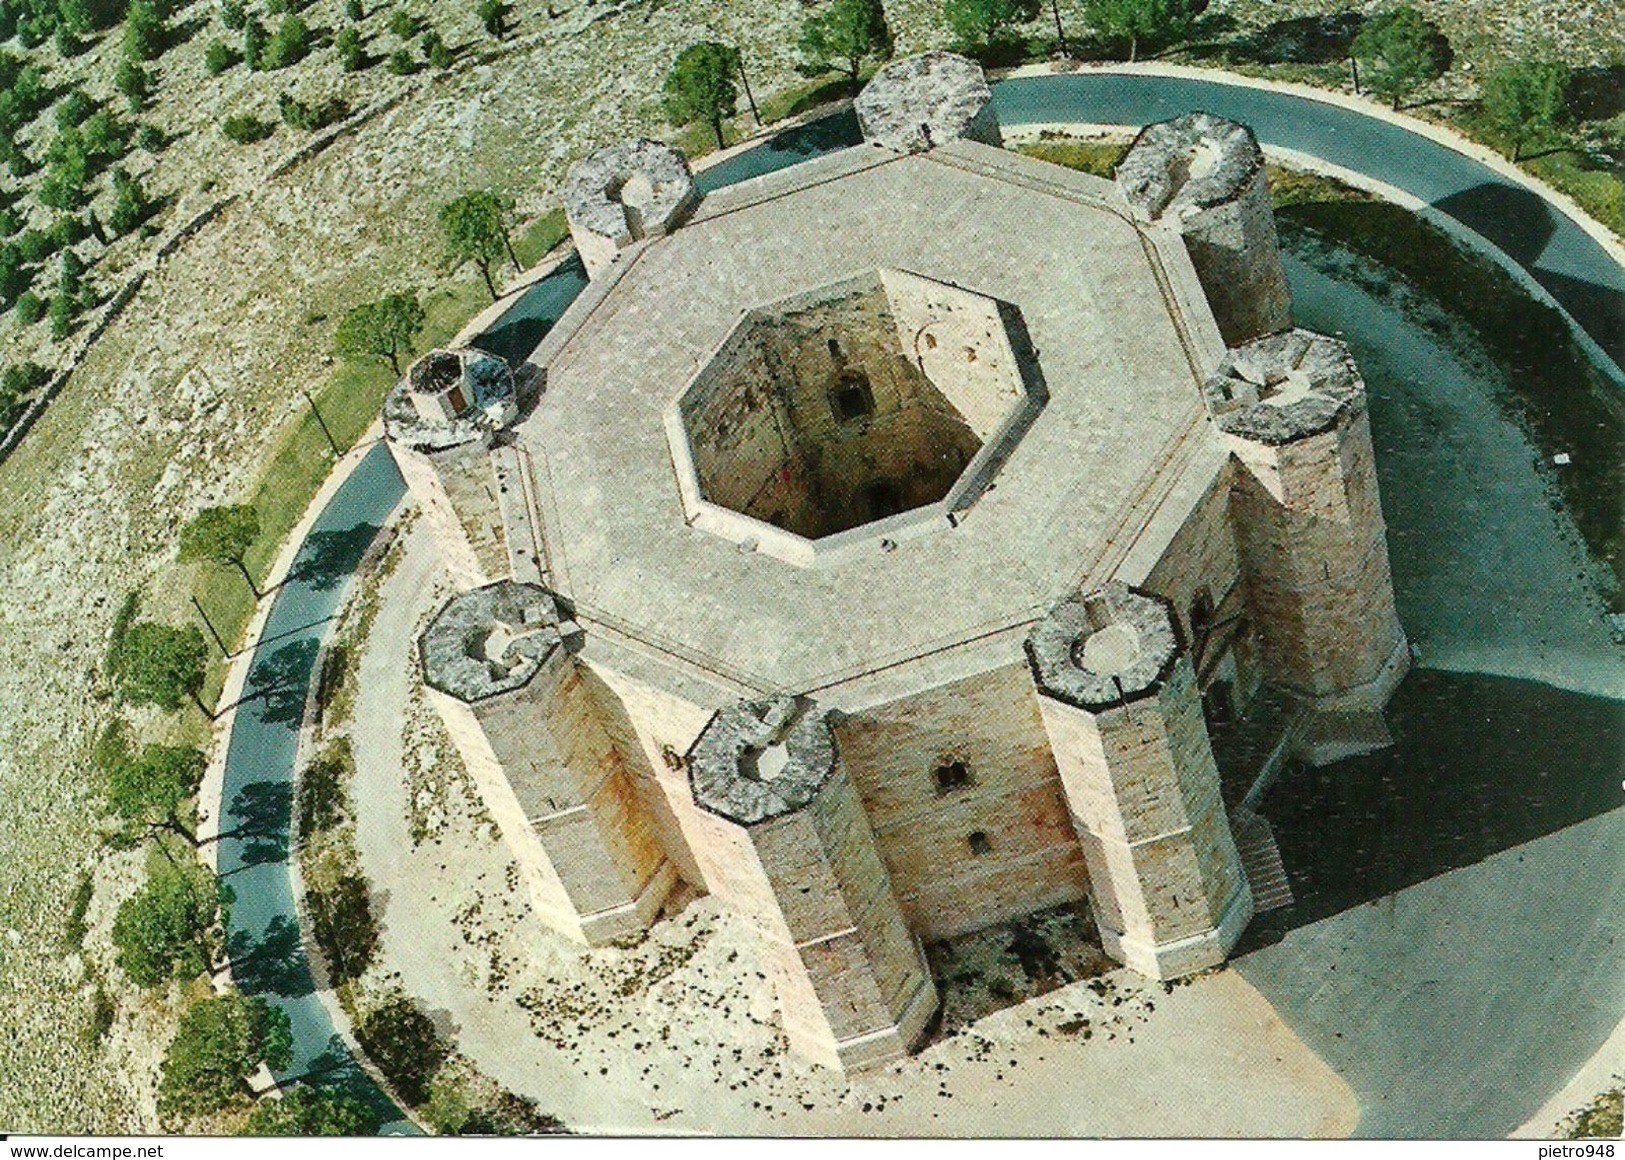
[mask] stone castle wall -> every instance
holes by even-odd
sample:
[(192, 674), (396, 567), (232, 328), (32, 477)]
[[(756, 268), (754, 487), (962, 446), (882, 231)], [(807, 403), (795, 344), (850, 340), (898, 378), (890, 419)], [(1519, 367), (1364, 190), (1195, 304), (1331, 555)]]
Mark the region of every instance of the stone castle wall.
[[(389, 445), (391, 453), (435, 543), (437, 551), (454, 585), (460, 590), (473, 590), (508, 572), (505, 557), (496, 571), (487, 571), (488, 555), (477, 549), (452, 495), (455, 489), (460, 500), (468, 498), (470, 489), (460, 477), (466, 474), (439, 454), (432, 455), (392, 440)], [(488, 458), (485, 449), (476, 447), (455, 449), (459, 454)]]
[[(1025, 667), (1015, 664), (845, 718), (835, 727), (846, 767), (861, 796), (904, 914), (920, 937), (935, 941), (1086, 896), (1088, 881)], [(933, 777), (937, 765), (962, 761), (969, 773), (970, 785), (942, 791)], [(968, 844), (971, 833), (983, 834), (991, 849), (979, 855)]]

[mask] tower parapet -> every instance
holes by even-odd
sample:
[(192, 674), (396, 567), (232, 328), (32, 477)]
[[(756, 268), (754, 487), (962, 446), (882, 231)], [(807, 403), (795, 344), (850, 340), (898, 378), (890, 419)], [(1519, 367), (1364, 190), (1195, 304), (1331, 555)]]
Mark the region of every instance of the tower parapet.
[(1091, 901), (1106, 952), (1155, 979), (1177, 977), (1221, 963), (1253, 914), (1253, 902), (1220, 795), (1219, 778), (1206, 731), (1192, 666), (1165, 602), (1116, 583), (1063, 602), (1036, 625), (1025, 644), (1041, 712), (1089, 870)]
[(747, 917), (757, 931), (792, 1049), (809, 1060), (849, 1071), (901, 1058), (921, 1035), (937, 1005), (937, 994), (921, 948), (904, 921), (864, 810), (840, 762), (827, 714), (810, 702), (784, 697), (739, 703), (716, 713), (686, 757), (694, 801), (718, 821), (710, 852), (715, 890)]
[(1291, 327), (1290, 295), (1281, 261), (1263, 154), (1250, 128), (1208, 113), (1194, 112), (1144, 128), (1117, 167), (1117, 185), (1137, 216), (1149, 221), (1168, 219), (1177, 224), (1227, 345), (1234, 345)]
[(424, 683), (520, 868), (539, 916), (553, 929), (577, 941), (595, 946), (648, 928), (677, 878), (648, 820), (638, 784), (606, 735), (589, 687), (578, 671), (568, 643), (580, 630), (562, 617), (552, 595), (538, 586), (505, 581), (453, 597), (434, 618), (419, 641)]
[(1251, 613), (1258, 627), (1270, 679), (1324, 710), (1375, 710), (1383, 706), (1409, 665), (1409, 649), (1396, 612), (1364, 385), (1348, 348), (1340, 341), (1300, 329), (1257, 340), (1232, 351), (1205, 389), (1209, 408), (1241, 466), (1232, 484), (1232, 516)]
[(570, 166), (562, 190), (566, 216), (577, 249), (591, 279), (603, 275), (622, 251), (640, 240), (658, 238), (675, 228), (700, 199), (688, 162), (680, 151), (665, 143), (641, 137), (605, 148)]
[(920, 153), (956, 139), (965, 138), (996, 146), (1002, 145), (1001, 129), (982, 67), (966, 57), (943, 51), (931, 51), (893, 61), (878, 70), (853, 103), (865, 140), (898, 153)]

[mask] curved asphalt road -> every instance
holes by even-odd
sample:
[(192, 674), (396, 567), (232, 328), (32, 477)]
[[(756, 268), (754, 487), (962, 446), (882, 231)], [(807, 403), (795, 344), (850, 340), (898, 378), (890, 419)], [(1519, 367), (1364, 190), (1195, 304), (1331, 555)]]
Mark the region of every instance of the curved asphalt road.
[[(243, 993), (264, 995), (291, 1014), (296, 1060), (284, 1076), (345, 1077), (370, 1089), (347, 1054), (314, 988), (300, 935), (289, 856), (292, 787), (299, 728), (317, 653), (361, 555), (405, 491), (386, 447), (374, 447), (323, 510), (301, 550), (292, 577), (276, 594), (264, 635), (254, 651), (242, 709), (237, 714), (226, 759), (219, 864), (221, 876), (237, 895), (228, 930), (236, 980)], [(1344, 108), (1269, 90), (1178, 78), (1098, 74), (1083, 76), (1011, 78), (993, 87), (1002, 123), (1079, 122), (1136, 126), (1198, 108), (1251, 124), (1264, 144), (1294, 149), (1360, 172), (1413, 194), (1493, 241), (1531, 272), (1618, 363), (1625, 352), (1625, 273), (1587, 233), (1542, 200), (1474, 160), (1404, 129)], [(706, 190), (782, 168), (858, 141), (856, 119), (849, 113), (796, 129), (703, 171), (699, 181)], [(577, 263), (570, 262), (529, 291), (477, 341), (515, 361), (524, 359), (585, 283)]]

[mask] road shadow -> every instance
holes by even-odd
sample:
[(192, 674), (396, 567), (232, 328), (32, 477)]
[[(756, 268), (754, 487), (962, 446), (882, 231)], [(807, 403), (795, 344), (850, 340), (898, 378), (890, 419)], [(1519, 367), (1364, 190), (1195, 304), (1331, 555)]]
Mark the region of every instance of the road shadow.
[(514, 305), (502, 315), (497, 324), (474, 339), (472, 345), (504, 359), (515, 369), (526, 360), (546, 336), (569, 305), (585, 287), (588, 279), (579, 256), (571, 255), (552, 272), (525, 291)]
[(1420, 670), (1406, 680), (1387, 710), (1395, 746), (1380, 752), (1318, 768), (1292, 767), (1263, 797), (1259, 809), (1272, 823), (1296, 901), (1291, 906), (1260, 916), (1248, 930), (1238, 954), (1278, 941), (1289, 931), (1386, 896), (1615, 809), (1622, 804), (1621, 778), (1625, 773), (1625, 703), (1561, 690), (1532, 680)]

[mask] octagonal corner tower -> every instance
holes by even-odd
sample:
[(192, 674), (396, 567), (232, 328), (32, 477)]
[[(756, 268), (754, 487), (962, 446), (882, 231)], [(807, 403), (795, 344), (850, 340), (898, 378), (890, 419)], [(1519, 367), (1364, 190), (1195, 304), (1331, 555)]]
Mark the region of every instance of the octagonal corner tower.
[(858, 794), (843, 770), (826, 713), (810, 701), (781, 697), (733, 704), (714, 714), (686, 758), (694, 803), (709, 816), (712, 888), (755, 926), (792, 1049), (805, 1058), (844, 1070), (878, 1065), (903, 1056), (926, 1029), (938, 999), (924, 955), (902, 916)]
[(1345, 343), (1300, 329), (1259, 339), (1231, 351), (1205, 390), (1216, 421), (1242, 468), (1233, 479), (1231, 504), (1240, 554), (1271, 680), (1324, 710), (1374, 710), (1383, 707), (1409, 666), (1409, 647), (1396, 613), (1364, 383)]
[(864, 138), (868, 142), (899, 153), (920, 153), (962, 138), (998, 147), (1003, 142), (991, 92), (980, 65), (965, 57), (939, 49), (895, 60), (881, 67), (856, 98), (854, 106)]
[(553, 930), (593, 946), (642, 931), (652, 922), (677, 877), (651, 822), (649, 796), (605, 732), (594, 683), (578, 670), (565, 641), (580, 629), (562, 618), (551, 594), (538, 586), (505, 581), (453, 596), (434, 617), (419, 640), (424, 684), (520, 869), (537, 913)]
[(940, 521), (954, 522), (973, 504), (1043, 405), (1044, 390), (1016, 308), (964, 289), (900, 270), (879, 268), (834, 281), (747, 311), (667, 410), (664, 421), (690, 525), (802, 565), (881, 535), (896, 539)]
[(434, 535), (442, 557), (455, 583), (461, 588), (476, 588), (509, 571), (502, 517), (493, 500), (489, 451), (496, 439), (518, 417), (521, 396), (515, 377), (506, 360), (473, 347), (452, 350), (434, 349), (416, 360), (384, 399), (383, 416), (385, 436), (391, 454)]
[(1253, 902), (1220, 794), (1220, 781), (1205, 726), (1194, 671), (1165, 601), (1115, 583), (1059, 603), (1035, 627), (1025, 643), (1041, 711), (1089, 869), (1092, 906), (1106, 952), (1153, 978), (1172, 978), (1221, 963), (1252, 916)]
[(1227, 345), (1235, 345), (1291, 326), (1290, 296), (1282, 263), (1262, 151), (1249, 127), (1210, 114), (1195, 112), (1145, 127), (1122, 159), (1116, 174), (1118, 186), (1136, 214), (1149, 221), (1169, 220), (1180, 228)]
[(657, 238), (674, 228), (695, 205), (698, 195), (688, 162), (679, 150), (663, 142), (642, 138), (607, 147), (570, 166), (562, 191), (566, 216), (576, 246), (590, 277), (600, 277), (622, 251), (639, 241)]

